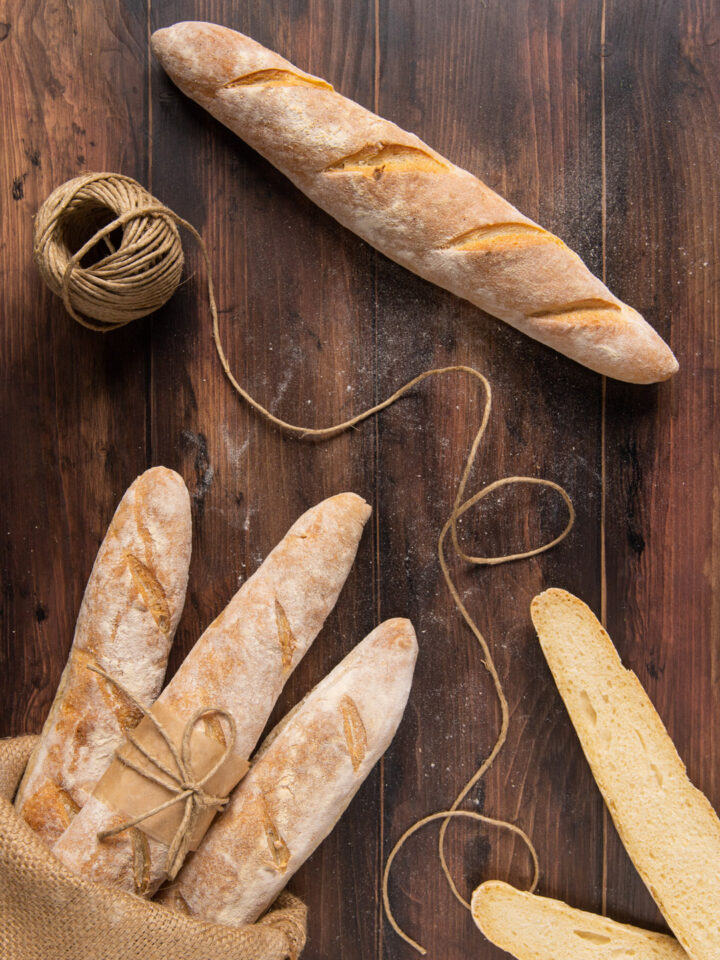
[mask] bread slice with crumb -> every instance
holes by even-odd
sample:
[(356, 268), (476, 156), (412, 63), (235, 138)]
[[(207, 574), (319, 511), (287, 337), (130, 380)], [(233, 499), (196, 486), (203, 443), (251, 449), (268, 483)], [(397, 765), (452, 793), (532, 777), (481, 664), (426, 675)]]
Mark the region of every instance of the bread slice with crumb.
[(672, 937), (614, 921), (608, 918), (571, 907), (564, 902), (521, 891), (499, 880), (482, 883), (474, 892), (471, 903), (472, 916), (477, 926), (492, 943), (521, 960), (631, 960), (687, 960), (687, 955), (679, 943)]
[(634, 673), (624, 668), (609, 636), (585, 603), (564, 590), (551, 589), (534, 598), (530, 611), (545, 656), (574, 725), (593, 774), (626, 849), (676, 937), (693, 960), (718, 960), (720, 956), (720, 821), (706, 797), (690, 782), (685, 768), (659, 716)]

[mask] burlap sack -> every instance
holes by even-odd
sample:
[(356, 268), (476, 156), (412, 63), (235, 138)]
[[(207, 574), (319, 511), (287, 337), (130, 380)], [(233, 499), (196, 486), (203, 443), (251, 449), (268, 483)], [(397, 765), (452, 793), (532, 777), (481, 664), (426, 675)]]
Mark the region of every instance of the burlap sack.
[(23, 820), (16, 816), (11, 801), (36, 738), (28, 736), (0, 741), (0, 959), (5, 960), (284, 960), (297, 957), (304, 946), (306, 934), (306, 910), (301, 901), (287, 893), (281, 895), (272, 910), (256, 924), (235, 928), (197, 921), (131, 895), (99, 886), (74, 875), (54, 857)]

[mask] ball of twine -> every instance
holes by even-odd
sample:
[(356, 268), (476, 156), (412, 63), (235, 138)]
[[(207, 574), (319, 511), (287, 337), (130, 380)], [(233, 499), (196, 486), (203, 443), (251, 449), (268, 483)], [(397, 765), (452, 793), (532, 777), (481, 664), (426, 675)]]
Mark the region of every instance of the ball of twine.
[(62, 184), (46, 200), (36, 215), (34, 227), (33, 255), (44, 281), (53, 292), (61, 297), (68, 312), (77, 322), (92, 330), (106, 332), (148, 315), (165, 304), (179, 286), (184, 262), (182, 246), (177, 225), (185, 223), (132, 178), (113, 173), (88, 173)]

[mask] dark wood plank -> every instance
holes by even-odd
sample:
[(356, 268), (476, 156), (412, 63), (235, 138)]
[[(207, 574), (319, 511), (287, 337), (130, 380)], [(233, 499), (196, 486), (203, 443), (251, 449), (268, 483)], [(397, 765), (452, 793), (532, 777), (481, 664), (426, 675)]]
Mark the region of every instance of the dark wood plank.
[[(644, 391), (613, 384), (608, 386), (608, 626), (626, 664), (636, 672), (660, 712), (693, 780), (717, 808), (720, 804), (720, 743), (715, 722), (718, 687), (718, 579), (720, 572), (717, 492), (720, 482), (718, 407), (718, 287), (720, 268), (713, 251), (718, 233), (717, 189), (718, 171), (716, 136), (720, 98), (720, 12), (714, 2), (627, 4), (610, 0), (607, 13), (606, 79), (608, 182), (608, 273), (619, 294), (635, 304), (673, 344), (681, 369), (672, 383)], [(660, 916), (610, 826), (607, 853), (607, 913), (662, 927)]]
[[(371, 404), (374, 396), (374, 261), (372, 252), (321, 212), (268, 164), (174, 89), (158, 68), (154, 67), (153, 185), (156, 193), (203, 232), (212, 256), (230, 363), (250, 392), (283, 418), (300, 424), (327, 425)], [(262, 421), (241, 402), (224, 378), (212, 342), (202, 269), (158, 318), (159, 335), (153, 342), (152, 457), (182, 470), (195, 496), (194, 553), (186, 613), (175, 647), (175, 664), (300, 513), (324, 497), (349, 489), (375, 502), (373, 425), (324, 444), (288, 439)], [(366, 3), (347, 0), (329, 11), (326, 3), (249, 3), (240, 17), (235, 3), (195, 4), (176, 0), (153, 9), (153, 28), (184, 19), (210, 19), (242, 30), (310, 71), (329, 78), (340, 90), (367, 103), (372, 94), (373, 23)], [(374, 773), (333, 834), (291, 884), (308, 902), (310, 917), (309, 957), (337, 956), (351, 960), (376, 954), (376, 878), (379, 868), (379, 772)], [(372, 520), (365, 534), (356, 567), (327, 626), (289, 682), (275, 712), (276, 720), (328, 671), (375, 625), (375, 528)], [(189, 243), (190, 271), (197, 271), (199, 259)]]
[[(576, 503), (579, 520), (570, 540), (547, 557), (500, 568), (470, 571), (453, 563), (461, 592), (491, 643), (511, 708), (510, 737), (495, 767), (464, 806), (512, 820), (529, 831), (540, 853), (543, 891), (594, 908), (601, 904), (602, 809), (579, 747), (550, 678), (529, 621), (529, 600), (547, 584), (563, 585), (596, 604), (599, 600), (600, 449), (600, 379), (379, 257), (379, 376), (383, 394), (399, 381), (397, 372), (466, 361), (489, 375), (495, 390), (495, 413), (471, 488), (513, 474), (549, 477), (565, 485)], [(415, 132), (454, 161), (478, 174), (526, 213), (563, 236), (596, 269), (600, 269), (601, 229), (600, 104), (600, 4), (580, 3), (397, 4), (381, 4), (380, 112)], [(476, 388), (458, 379), (433, 385), (383, 418), (380, 431), (379, 466), (383, 616), (407, 611), (420, 629), (421, 651), (409, 716), (385, 761), (384, 852), (413, 820), (448, 805), (495, 741), (499, 717), (494, 693), (479, 656), (444, 587), (433, 551), (479, 417)], [(399, 859), (390, 892), (400, 921), (436, 957), (497, 957), (448, 890), (435, 853), (437, 828), (428, 828)], [(563, 528), (563, 512), (558, 500), (519, 488), (498, 498), (467, 521), (468, 540), (489, 555), (536, 544)], [(529, 878), (528, 858), (518, 843), (465, 821), (449, 830), (447, 850), (465, 896), (483, 879), (498, 877), (524, 884)], [(386, 927), (384, 957), (416, 956)]]
[(40, 730), (71, 644), (78, 607), (98, 547), (123, 490), (146, 465), (145, 431), (148, 324), (138, 324), (106, 337), (83, 329), (68, 317), (61, 303), (44, 288), (32, 261), (32, 217), (49, 192), (65, 180), (87, 170), (117, 170), (142, 178), (146, 169), (144, 19), (140, 9), (113, 4), (66, 5), (36, 1), (0, 5), (0, 65), (2, 148), (0, 155), (0, 312), (3, 320), (0, 353), (0, 489), (2, 493), (3, 529), (0, 563), (2, 570), (0, 713), (2, 735)]

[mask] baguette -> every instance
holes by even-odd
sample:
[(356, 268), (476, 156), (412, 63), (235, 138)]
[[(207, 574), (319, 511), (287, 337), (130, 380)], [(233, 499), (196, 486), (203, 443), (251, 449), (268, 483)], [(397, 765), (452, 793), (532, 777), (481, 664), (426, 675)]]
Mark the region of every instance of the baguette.
[(135, 726), (142, 717), (123, 695), (87, 667), (93, 663), (119, 679), (141, 704), (149, 708), (161, 689), (170, 647), (184, 603), (191, 549), (191, 520), (189, 495), (182, 479), (171, 470), (157, 466), (138, 477), (123, 496), (96, 558), (80, 607), (72, 648), (53, 703), (37, 745), (29, 761), (15, 800), (17, 811), (45, 842), (52, 846), (90, 796), (94, 785), (108, 766), (116, 748), (123, 742), (125, 730)]
[[(324, 501), (301, 516), (260, 567), (239, 590), (218, 618), (204, 632), (157, 701), (185, 721), (202, 705), (229, 711), (237, 727), (233, 754), (245, 760), (253, 750), (287, 678), (308, 649), (334, 605), (352, 565), (363, 528), (371, 510), (362, 498), (347, 492)], [(163, 880), (168, 846), (134, 828), (100, 842), (96, 834), (126, 822), (127, 818), (110, 809), (94, 795), (53, 847), (53, 852), (72, 870), (98, 882), (149, 897)], [(205, 722), (205, 733), (225, 744), (220, 720), (211, 715)]]
[(413, 135), (336, 93), (330, 84), (303, 71), (241, 33), (210, 23), (182, 22), (153, 33), (152, 50), (175, 84), (280, 170), (316, 204), (391, 259), (595, 371), (627, 382), (648, 383), (669, 378), (679, 367), (669, 347), (635, 310), (618, 300), (562, 241), (527, 218), (470, 173), (457, 167)]
[(634, 673), (624, 668), (608, 635), (585, 603), (563, 590), (549, 589), (532, 601), (531, 614), (543, 651), (576, 730), (595, 779), (625, 847), (674, 934), (693, 960), (718, 960), (720, 954), (720, 821), (706, 797), (692, 785), (665, 727)]
[(614, 921), (602, 916), (570, 907), (564, 902), (520, 891), (503, 882), (491, 881), (482, 884), (474, 892), (471, 903), (472, 918), (487, 939), (519, 960), (593, 960), (629, 958), (633, 960), (687, 960), (687, 955), (678, 942), (669, 936)]
[(330, 832), (381, 755), (385, 752), (400, 722), (409, 694), (417, 652), (415, 633), (408, 619), (386, 620), (353, 649), (278, 726), (260, 750), (249, 773), (237, 789), (226, 812), (214, 823), (197, 852), (189, 859), (175, 883), (162, 892), (161, 899), (167, 905), (202, 919), (233, 925), (252, 923), (268, 908), (299, 867)]

